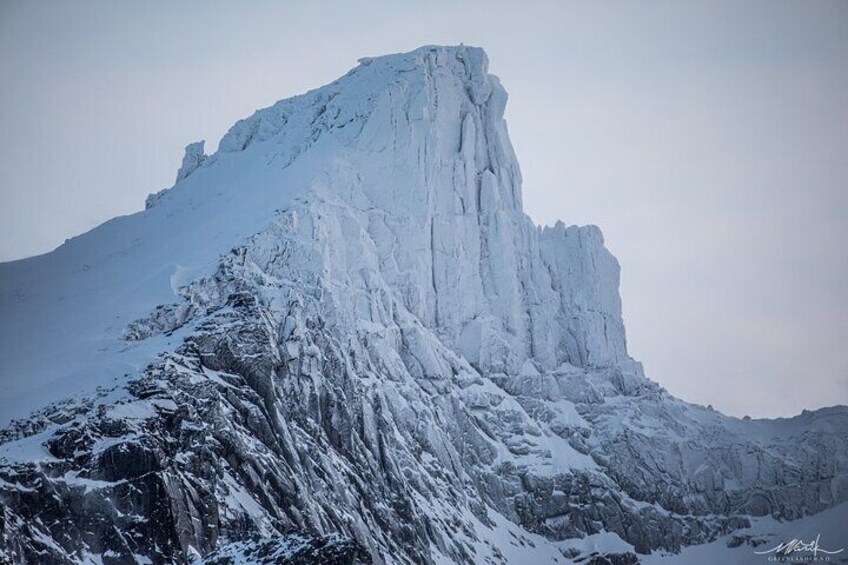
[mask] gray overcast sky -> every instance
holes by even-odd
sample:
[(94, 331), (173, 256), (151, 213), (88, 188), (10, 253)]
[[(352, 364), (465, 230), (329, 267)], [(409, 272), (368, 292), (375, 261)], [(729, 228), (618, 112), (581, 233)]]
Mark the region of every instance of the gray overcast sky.
[(146, 194), (171, 185), (185, 144), (205, 137), (209, 152), (232, 122), (276, 101), (334, 80), (364, 56), (409, 50), (424, 44), (476, 44), (484, 47), (510, 95), (507, 118), (524, 174), (525, 209), (537, 222), (598, 223), (622, 266), (622, 293), (631, 354), (645, 363), (647, 374), (679, 396), (737, 415), (776, 416), (848, 401), (848, 43), (848, 1), (531, 2), (338, 2), (0, 2), (0, 261), (42, 253), (114, 216), (140, 210)]

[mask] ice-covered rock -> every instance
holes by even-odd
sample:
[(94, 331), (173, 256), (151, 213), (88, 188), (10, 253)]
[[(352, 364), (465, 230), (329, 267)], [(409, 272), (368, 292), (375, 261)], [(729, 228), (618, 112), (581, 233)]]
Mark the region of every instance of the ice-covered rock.
[(335, 536), (320, 538), (295, 534), (275, 538), (247, 540), (232, 543), (223, 547), (195, 562), (194, 565), (238, 565), (250, 563), (277, 565), (306, 565), (319, 563), (327, 565), (363, 565), (371, 562), (369, 555), (356, 541)]
[(190, 144), (186, 146), (184, 155), (181, 166), (177, 173), (176, 182), (183, 180), (201, 166), (208, 157), (204, 151), (205, 140), (201, 140)]
[[(204, 147), (206, 141), (202, 140), (190, 144), (186, 146), (181, 166), (178, 170), (175, 183), (178, 183), (186, 178), (204, 164), (207, 160), (209, 156), (205, 154)], [(149, 194), (145, 201), (145, 209), (148, 210), (155, 206), (170, 189), (166, 188), (156, 193)]]
[[(40, 258), (0, 266), (0, 295), (5, 318), (0, 348), (7, 410), (20, 415), (55, 402), (2, 431), (0, 450), (0, 560), (69, 563), (88, 558), (116, 562), (144, 559), (159, 563), (282, 551), (291, 539), (351, 539), (377, 563), (565, 563), (573, 559), (633, 562), (635, 554), (705, 542), (748, 525), (751, 516), (802, 517), (848, 499), (848, 410), (839, 407), (779, 421), (742, 421), (675, 399), (643, 376), (641, 365), (628, 356), (618, 290), (619, 268), (596, 226), (536, 227), (521, 209), (521, 176), (503, 117), (507, 97), (481, 49), (470, 47), (425, 47), (409, 53), (368, 59), (331, 85), (277, 103), (234, 125), (208, 159), (201, 143), (188, 146), (177, 183), (140, 214), (110, 222)], [(89, 398), (54, 403), (80, 391)]]

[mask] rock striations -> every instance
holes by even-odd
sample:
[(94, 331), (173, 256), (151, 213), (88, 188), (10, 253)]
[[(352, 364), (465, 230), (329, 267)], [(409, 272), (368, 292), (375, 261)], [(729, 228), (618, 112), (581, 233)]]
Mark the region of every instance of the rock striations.
[(470, 47), (425, 47), (409, 53), (361, 60), (359, 66), (328, 86), (277, 103), (236, 124), (208, 157), (201, 142), (189, 145), (174, 187), (149, 198), (146, 211), (110, 222), (42, 257), (0, 265), (3, 332), (0, 349), (6, 429), (0, 433), (0, 559), (18, 563), (417, 563), (637, 563), (641, 554), (707, 542), (746, 526), (753, 515), (796, 519), (848, 500), (848, 410), (839, 406), (783, 420), (743, 421), (674, 398), (646, 377), (627, 351), (618, 290), (619, 268), (596, 227), (536, 227), (521, 209), (521, 176), (503, 117), (507, 97), (481, 49)]

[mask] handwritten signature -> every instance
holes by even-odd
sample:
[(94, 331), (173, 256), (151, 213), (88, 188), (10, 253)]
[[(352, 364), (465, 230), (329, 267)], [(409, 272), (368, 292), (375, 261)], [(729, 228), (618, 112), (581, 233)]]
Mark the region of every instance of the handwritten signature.
[(819, 544), (821, 534), (818, 534), (815, 539), (808, 542), (798, 539), (793, 539), (786, 542), (782, 542), (776, 546), (765, 551), (755, 551), (754, 554), (763, 555), (773, 553), (779, 556), (787, 556), (796, 552), (812, 552), (814, 559), (820, 553), (830, 555), (838, 554), (844, 551), (844, 548), (836, 550), (829, 550), (822, 548)]

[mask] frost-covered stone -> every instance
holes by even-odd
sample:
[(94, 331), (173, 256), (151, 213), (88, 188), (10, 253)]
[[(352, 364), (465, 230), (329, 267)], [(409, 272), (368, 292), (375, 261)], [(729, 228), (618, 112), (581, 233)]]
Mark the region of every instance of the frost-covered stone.
[[(503, 117), (507, 97), (482, 50), (471, 47), (425, 47), (409, 53), (369, 59), (331, 85), (276, 103), (235, 124), (208, 159), (201, 143), (188, 147), (177, 184), (143, 214), (109, 224), (36, 261), (0, 265), (0, 294), (17, 330), (0, 340), (3, 365), (54, 383), (111, 385), (92, 399), (48, 407), (0, 434), (0, 561), (73, 563), (80, 560), (178, 562), (204, 557), (213, 562), (257, 554), (281, 556), (291, 540), (356, 540), (339, 546), (354, 560), (362, 548), (375, 563), (564, 563), (569, 560), (633, 562), (635, 554), (705, 542), (748, 525), (750, 515), (795, 519), (848, 499), (848, 409), (837, 407), (778, 421), (742, 421), (675, 399), (646, 377), (627, 351), (618, 290), (619, 268), (595, 226), (536, 227), (521, 209), (521, 176)], [(57, 312), (57, 346), (70, 348), (55, 364), (36, 365), (24, 355), (43, 348), (20, 336), (51, 335), (42, 314)]]
[(176, 182), (180, 182), (191, 174), (205, 162), (208, 157), (204, 151), (205, 140), (201, 140), (190, 144), (186, 146), (184, 155), (181, 166), (177, 173)]

